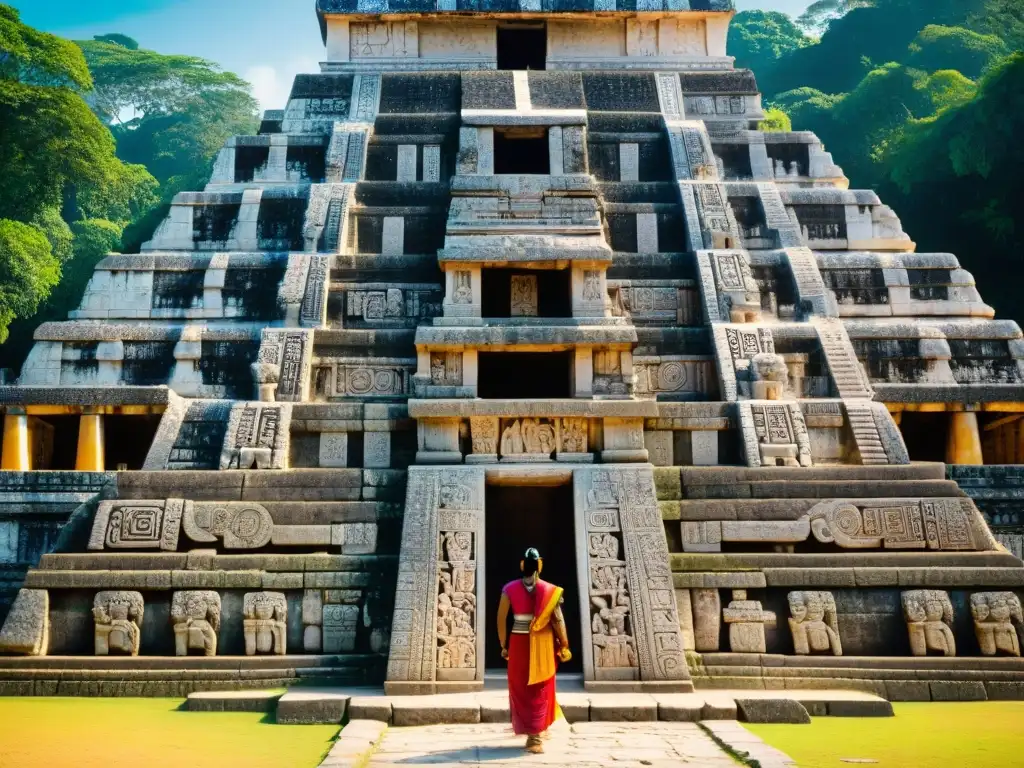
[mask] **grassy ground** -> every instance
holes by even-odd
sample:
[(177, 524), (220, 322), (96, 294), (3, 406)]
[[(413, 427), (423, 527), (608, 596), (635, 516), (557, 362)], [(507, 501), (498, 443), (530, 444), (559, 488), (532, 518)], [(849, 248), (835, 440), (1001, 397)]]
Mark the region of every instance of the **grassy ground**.
[(179, 710), (182, 700), (148, 699), (0, 698), (0, 768), (116, 768), (122, 766), (149, 768), (316, 768), (338, 731), (338, 726), (278, 726), (259, 713), (195, 713)]
[(1024, 764), (1024, 702), (966, 702), (962, 703), (895, 703), (895, 718), (814, 718), (810, 726), (745, 724), (749, 729), (773, 746), (789, 754), (801, 768), (850, 768), (857, 763), (843, 762), (843, 758), (869, 759), (882, 768), (921, 768), (935, 766), (949, 766), (959, 768), (1007, 768)]

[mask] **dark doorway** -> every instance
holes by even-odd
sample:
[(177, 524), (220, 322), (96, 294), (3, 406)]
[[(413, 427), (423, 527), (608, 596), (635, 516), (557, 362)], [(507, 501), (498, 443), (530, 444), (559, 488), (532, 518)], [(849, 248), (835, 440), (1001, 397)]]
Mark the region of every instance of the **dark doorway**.
[(512, 277), (533, 277), (536, 281), (536, 317), (565, 318), (572, 317), (570, 270), (538, 270), (482, 269), (482, 313), (484, 318), (511, 318)]
[(500, 27), (497, 30), (497, 66), (499, 70), (544, 70), (546, 66), (546, 26), (541, 25)]
[(548, 137), (546, 128), (533, 128), (526, 130), (494, 131), (494, 174), (504, 174), (521, 175), (525, 174), (546, 175), (551, 174)]
[(914, 461), (924, 461), (945, 462), (946, 452), (949, 423), (949, 414), (942, 412), (903, 412), (900, 425), (900, 429), (905, 441), (910, 459)]
[(582, 668), (581, 636), (572, 484), (553, 487), (538, 487), (486, 486), (486, 594), (485, 631), (486, 642), (485, 663), (488, 668), (502, 668), (504, 664), (495, 634), (495, 620), (502, 587), (519, 576), (519, 563), (528, 547), (536, 547), (544, 560), (542, 578), (565, 589), (563, 612), (573, 657), (572, 661), (559, 667), (562, 672), (580, 672)]
[(48, 415), (30, 419), (30, 426), (33, 432), (33, 446), (32, 469), (37, 470), (76, 470), (80, 415)]
[(162, 417), (155, 414), (134, 416), (118, 415), (103, 416), (104, 428), (104, 466), (107, 471), (130, 470), (142, 470)]
[(535, 353), (517, 352), (479, 353), (478, 360), (478, 396), (485, 399), (535, 399), (572, 397), (571, 387), (572, 352)]

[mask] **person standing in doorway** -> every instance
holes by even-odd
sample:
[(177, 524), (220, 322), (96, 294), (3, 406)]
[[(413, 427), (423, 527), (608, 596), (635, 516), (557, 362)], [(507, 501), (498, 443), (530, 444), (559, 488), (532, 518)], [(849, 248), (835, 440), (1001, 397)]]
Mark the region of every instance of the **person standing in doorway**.
[[(540, 579), (543, 562), (537, 549), (529, 548), (520, 564), (522, 577), (504, 586), (497, 614), (497, 630), (503, 658), (508, 661), (508, 683), (512, 724), (514, 733), (527, 736), (526, 751), (533, 753), (543, 753), (543, 739), (548, 729), (561, 714), (556, 699), (555, 675), (558, 662), (566, 663), (572, 658), (562, 611), (563, 589)], [(508, 630), (508, 616), (511, 609), (513, 617), (510, 637)]]

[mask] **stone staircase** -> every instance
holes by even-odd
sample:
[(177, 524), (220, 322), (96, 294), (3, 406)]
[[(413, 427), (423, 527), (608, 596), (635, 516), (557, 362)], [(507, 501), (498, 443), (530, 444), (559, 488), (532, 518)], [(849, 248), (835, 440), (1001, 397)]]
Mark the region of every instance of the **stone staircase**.
[(861, 458), (861, 463), (865, 465), (884, 465), (889, 464), (889, 459), (881, 441), (870, 401), (861, 400), (846, 400), (844, 404), (857, 448)]
[(843, 399), (852, 398), (861, 398), (870, 399), (872, 394), (866, 382), (864, 373), (841, 323), (836, 320), (824, 320), (816, 323), (822, 349), (840, 395)]

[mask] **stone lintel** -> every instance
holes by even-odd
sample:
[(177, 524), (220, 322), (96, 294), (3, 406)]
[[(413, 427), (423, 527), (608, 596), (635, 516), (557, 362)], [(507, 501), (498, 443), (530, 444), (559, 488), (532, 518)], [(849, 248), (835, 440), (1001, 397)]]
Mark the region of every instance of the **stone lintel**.
[(492, 416), (514, 418), (588, 417), (593, 418), (635, 418), (657, 416), (657, 403), (652, 400), (542, 400), (528, 401), (455, 399), (451, 400), (427, 400), (411, 399), (408, 404), (410, 418), (462, 418), (476, 416)]

